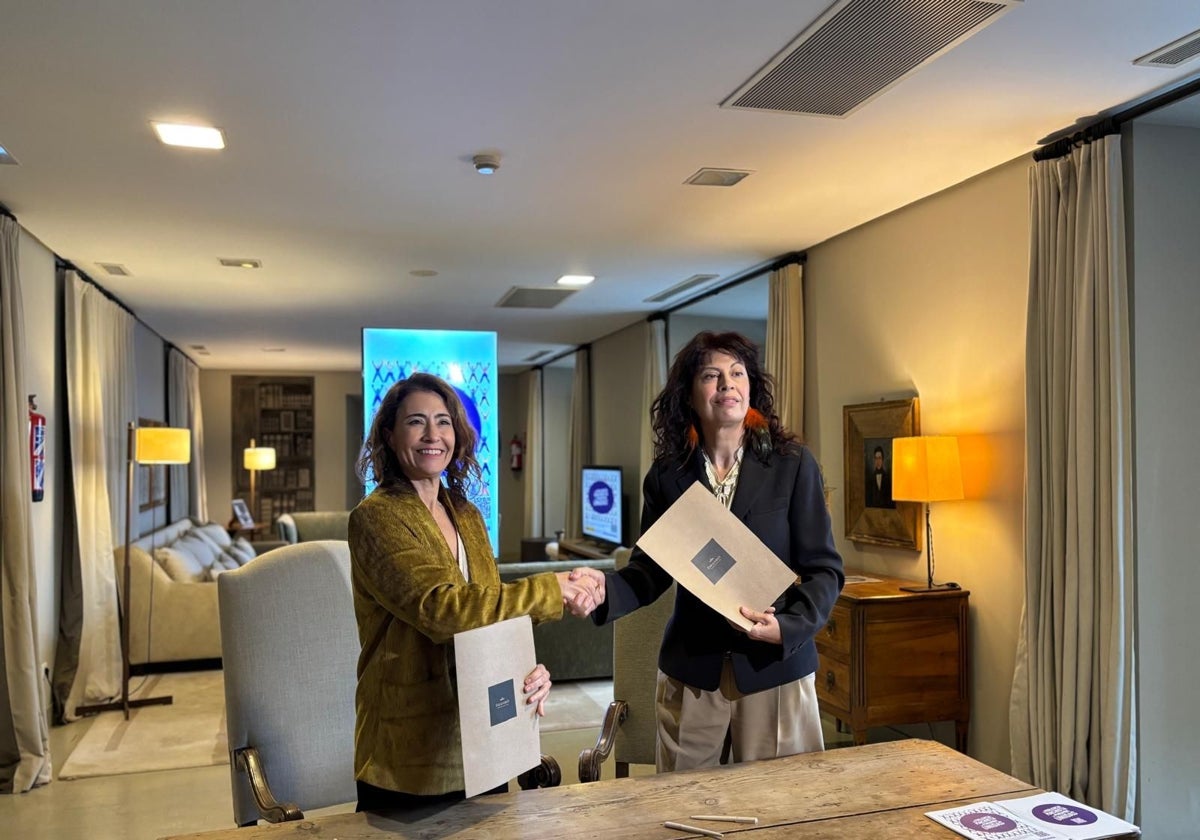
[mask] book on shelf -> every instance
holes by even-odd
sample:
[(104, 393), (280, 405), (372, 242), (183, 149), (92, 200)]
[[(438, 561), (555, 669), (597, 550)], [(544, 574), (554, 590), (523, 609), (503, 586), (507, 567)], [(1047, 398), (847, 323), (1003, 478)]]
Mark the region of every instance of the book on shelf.
[(976, 840), (1095, 840), (1140, 836), (1140, 828), (1121, 819), (1078, 802), (1060, 793), (1049, 792), (1008, 800), (975, 803), (937, 811), (926, 812), (926, 816), (964, 836)]

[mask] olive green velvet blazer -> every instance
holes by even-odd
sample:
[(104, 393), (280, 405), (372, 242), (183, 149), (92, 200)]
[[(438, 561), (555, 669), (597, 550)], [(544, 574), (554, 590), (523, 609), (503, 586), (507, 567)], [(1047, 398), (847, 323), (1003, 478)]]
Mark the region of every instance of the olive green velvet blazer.
[(415, 492), (407, 489), (375, 490), (351, 512), (348, 532), (354, 605), (361, 646), (356, 695), (355, 778), (384, 789), (427, 795), (464, 789), (457, 701), (452, 670), (454, 633), (528, 614), (534, 622), (562, 618), (561, 592), (551, 572), (501, 584), (482, 515), (471, 504), (455, 510), (444, 487), (440, 497), (459, 530), (467, 555), (470, 583), (464, 578), (435, 521)]

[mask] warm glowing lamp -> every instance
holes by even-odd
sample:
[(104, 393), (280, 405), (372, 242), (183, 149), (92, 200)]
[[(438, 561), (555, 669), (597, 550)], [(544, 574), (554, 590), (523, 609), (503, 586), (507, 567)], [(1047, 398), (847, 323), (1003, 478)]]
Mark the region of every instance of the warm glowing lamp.
[(255, 489), (257, 472), (263, 470), (270, 470), (276, 468), (276, 450), (272, 447), (257, 447), (255, 439), (251, 438), (249, 446), (244, 449), (243, 466), (249, 471), (250, 479), (250, 509), (256, 522), (260, 520), (260, 513), (256, 505), (256, 496)]
[[(188, 464), (191, 459), (191, 430), (184, 428), (152, 427), (138, 427), (131, 421), (127, 429), (127, 462), (125, 528), (123, 578), (118, 607), (123, 613), (121, 622), (122, 688), (120, 701), (76, 707), (76, 711), (81, 714), (113, 710), (123, 710), (125, 719), (129, 719), (130, 708), (152, 705), (170, 705), (174, 701), (172, 696), (150, 697), (131, 700), (129, 696), (130, 664), (130, 625), (132, 516), (134, 504), (135, 464)], [(152, 484), (147, 498), (154, 499)], [(153, 470), (149, 479), (153, 481)]]
[(964, 495), (957, 437), (948, 436), (926, 436), (920, 437), (893, 438), (892, 443), (892, 496), (894, 500), (925, 503), (927, 547), (927, 586), (902, 587), (904, 591), (925, 592), (958, 588), (957, 584), (934, 584), (934, 547), (929, 502), (963, 499)]

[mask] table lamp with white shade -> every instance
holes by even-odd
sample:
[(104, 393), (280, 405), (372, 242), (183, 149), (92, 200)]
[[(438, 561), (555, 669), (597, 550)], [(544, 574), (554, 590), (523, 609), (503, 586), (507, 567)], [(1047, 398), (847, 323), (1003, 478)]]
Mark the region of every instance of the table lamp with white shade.
[(261, 520), (260, 512), (257, 507), (256, 486), (256, 476), (259, 471), (275, 469), (276, 465), (276, 450), (272, 447), (260, 447), (256, 445), (255, 439), (251, 438), (249, 446), (244, 449), (243, 466), (249, 471), (250, 481), (250, 493), (249, 504), (251, 513), (256, 523)]
[(957, 437), (948, 436), (896, 437), (892, 441), (892, 498), (897, 501), (912, 501), (924, 503), (926, 524), (927, 581), (925, 586), (900, 587), (905, 591), (918, 592), (958, 589), (958, 584), (934, 584), (934, 547), (930, 513), (930, 502), (962, 499), (964, 495), (958, 443)]

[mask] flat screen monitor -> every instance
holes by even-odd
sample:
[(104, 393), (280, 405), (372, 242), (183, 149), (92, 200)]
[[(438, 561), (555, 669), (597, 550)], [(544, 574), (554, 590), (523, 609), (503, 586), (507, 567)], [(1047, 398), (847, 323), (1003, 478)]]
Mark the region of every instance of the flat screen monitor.
[(618, 546), (622, 544), (623, 501), (622, 472), (620, 467), (591, 465), (583, 467), (581, 473), (582, 533), (584, 537), (605, 545)]

